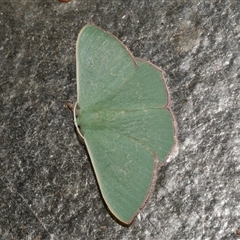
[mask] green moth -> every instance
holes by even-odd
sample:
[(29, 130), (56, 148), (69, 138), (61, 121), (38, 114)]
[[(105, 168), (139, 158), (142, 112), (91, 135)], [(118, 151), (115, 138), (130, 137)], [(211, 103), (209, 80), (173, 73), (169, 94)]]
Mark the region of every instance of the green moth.
[(77, 41), (76, 51), (77, 69), (77, 102), (74, 108), (74, 118), (77, 131), (84, 142), (88, 151), (102, 195), (111, 213), (122, 223), (127, 225), (131, 223), (148, 198), (152, 190), (160, 164), (168, 157), (176, 142), (175, 135), (174, 118), (169, 106), (169, 98), (165, 82), (161, 72), (157, 67), (150, 63), (133, 57), (126, 47), (114, 36), (93, 25), (88, 24), (80, 31)]

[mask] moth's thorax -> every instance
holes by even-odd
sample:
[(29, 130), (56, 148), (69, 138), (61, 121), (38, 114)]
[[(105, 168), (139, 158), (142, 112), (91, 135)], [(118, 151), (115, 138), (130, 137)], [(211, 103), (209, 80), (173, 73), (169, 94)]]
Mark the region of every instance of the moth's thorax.
[(80, 127), (84, 135), (84, 131), (88, 129), (94, 129), (98, 130), (103, 129), (106, 127), (110, 127), (115, 121), (116, 120), (124, 114), (127, 113), (123, 110), (108, 109), (98, 108), (93, 108), (89, 109), (85, 109), (81, 110), (80, 111), (77, 118), (77, 122)]

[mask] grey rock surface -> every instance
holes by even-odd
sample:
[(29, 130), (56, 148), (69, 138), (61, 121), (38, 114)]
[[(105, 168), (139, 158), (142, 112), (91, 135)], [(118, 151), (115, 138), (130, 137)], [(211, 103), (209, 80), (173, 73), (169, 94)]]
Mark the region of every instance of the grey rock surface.
[[(180, 0), (166, 1), (162, 0), (100, 1), (73, 0), (68, 3), (61, 3), (56, 0), (36, 0), (32, 1), (16, 0), (7, 1), (2, 0), (0, 6), (0, 124), (0, 239), (164, 239), (237, 239), (236, 230), (240, 228), (240, 55), (240, 1), (236, 0), (215, 1)], [(65, 102), (76, 102), (76, 90), (75, 43), (80, 30), (87, 22), (91, 22), (115, 35), (132, 51), (133, 55), (150, 61), (165, 71), (172, 102), (172, 106), (178, 125), (178, 147), (160, 170), (153, 195), (144, 208), (130, 227), (121, 226), (110, 216), (102, 200), (85, 147), (79, 143), (74, 128), (71, 112), (65, 107)]]

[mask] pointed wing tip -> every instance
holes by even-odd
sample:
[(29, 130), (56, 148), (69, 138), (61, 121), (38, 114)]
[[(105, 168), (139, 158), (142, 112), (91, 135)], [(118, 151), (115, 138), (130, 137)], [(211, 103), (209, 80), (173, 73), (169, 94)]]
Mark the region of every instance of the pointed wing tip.
[(110, 210), (110, 212), (115, 220), (120, 224), (126, 227), (129, 227), (134, 221), (140, 210), (140, 208), (131, 218), (125, 219), (122, 218), (122, 219), (113, 214)]
[[(155, 153), (153, 154), (154, 164), (154, 169), (152, 177), (152, 181), (149, 188), (145, 198), (140, 206), (132, 216), (131, 218), (123, 220), (123, 219), (118, 218), (114, 215), (120, 223), (126, 226), (130, 226), (134, 221), (137, 216), (144, 207), (151, 196), (153, 192), (155, 187), (155, 183), (157, 178), (157, 173), (159, 169), (158, 167), (159, 163), (159, 161), (157, 153)], [(163, 162), (162, 164), (164, 164)]]

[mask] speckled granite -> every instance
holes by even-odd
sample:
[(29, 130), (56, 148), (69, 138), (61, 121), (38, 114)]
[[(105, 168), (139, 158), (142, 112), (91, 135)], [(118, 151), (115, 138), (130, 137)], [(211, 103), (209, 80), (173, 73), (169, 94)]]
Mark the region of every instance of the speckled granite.
[[(168, 239), (236, 239), (236, 231), (240, 226), (240, 0), (185, 1), (181, 0), (166, 1), (162, 0), (145, 1), (141, 0), (85, 1), (72, 0), (68, 3), (61, 3), (56, 0), (10, 1), (2, 0), (0, 6), (0, 121), (0, 239)], [(65, 106), (66, 101), (74, 102), (76, 98), (75, 59), (75, 43), (79, 31), (88, 22), (92, 22), (115, 35), (127, 45), (134, 55), (150, 61), (165, 70), (172, 101), (172, 105), (178, 124), (178, 149), (169, 159), (160, 171), (153, 196), (131, 226), (127, 228), (120, 225), (109, 215), (101, 198), (86, 150), (79, 142), (76, 136), (71, 113)]]

